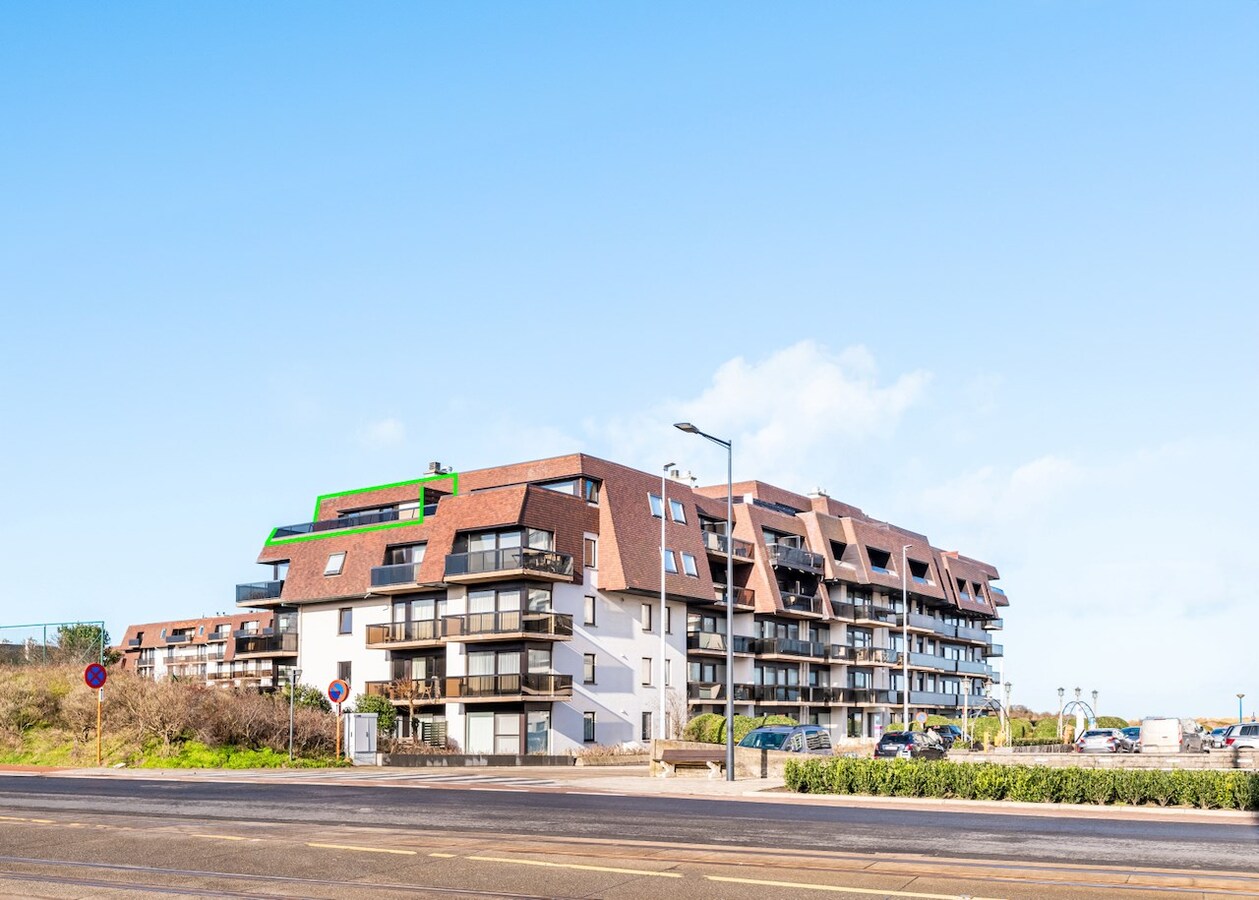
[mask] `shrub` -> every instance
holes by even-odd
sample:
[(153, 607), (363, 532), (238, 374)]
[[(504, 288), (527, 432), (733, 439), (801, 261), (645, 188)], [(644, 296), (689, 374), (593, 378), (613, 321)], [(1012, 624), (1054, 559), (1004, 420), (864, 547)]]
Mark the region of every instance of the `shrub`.
[(397, 710), (389, 698), (378, 695), (359, 694), (354, 700), (354, 711), (361, 713), (375, 713), (377, 717), (377, 728), (378, 734), (387, 738), (392, 738), (397, 720)]
[[(685, 727), (683, 734), (685, 740), (709, 743), (726, 744), (725, 717), (714, 713), (706, 713), (693, 718)], [(752, 717), (738, 715), (734, 716), (734, 737), (736, 744), (755, 728), (767, 725), (797, 725), (797, 721), (787, 716), (775, 715)]]

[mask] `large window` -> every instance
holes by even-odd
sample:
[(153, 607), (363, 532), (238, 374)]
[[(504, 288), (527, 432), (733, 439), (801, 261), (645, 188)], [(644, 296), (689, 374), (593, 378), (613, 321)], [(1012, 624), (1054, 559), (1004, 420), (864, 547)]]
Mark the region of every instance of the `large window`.
[(595, 741), (595, 712), (583, 712), (583, 741), (589, 743)]
[(385, 565), (417, 564), (423, 562), (426, 546), (425, 542), (399, 546), (392, 546), (387, 548), (385, 556)]
[(584, 654), (583, 675), (583, 681), (587, 684), (593, 684), (596, 680), (596, 655), (592, 653)]

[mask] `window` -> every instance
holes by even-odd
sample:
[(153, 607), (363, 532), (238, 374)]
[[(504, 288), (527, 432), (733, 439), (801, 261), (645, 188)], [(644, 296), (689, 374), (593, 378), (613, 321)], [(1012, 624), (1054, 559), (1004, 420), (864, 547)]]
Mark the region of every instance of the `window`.
[(934, 583), (930, 580), (928, 563), (915, 560), (909, 558), (908, 563), (911, 577), (914, 582), (920, 584), (931, 584)]
[(338, 634), (350, 634), (352, 631), (352, 608), (341, 608), (338, 612)]
[(684, 507), (681, 501), (672, 498), (669, 500), (670, 516), (674, 522), (685, 524), (686, 521)]
[(642, 658), (640, 671), (641, 677), (641, 685), (648, 686), (652, 684), (652, 674), (653, 662), (652, 658)]
[(584, 654), (583, 682), (587, 684), (593, 684), (596, 680), (596, 656), (592, 653)]
[(867, 546), (867, 550), (869, 557), (872, 571), (883, 574), (892, 574), (890, 567), (891, 558), (889, 552), (876, 548)]
[(661, 497), (653, 494), (649, 494), (649, 500), (652, 516), (658, 518), (663, 516), (663, 505)]
[(674, 551), (670, 550), (664, 550), (664, 568), (667, 573), (672, 574), (677, 574), (678, 572), (676, 560), (674, 555)]
[(410, 502), (400, 503), (397, 508), (399, 520), (410, 520), (418, 518), (419, 512), (419, 501), (412, 501)]
[(596, 597), (589, 595), (585, 596), (584, 617), (584, 624), (590, 626), (596, 625)]
[(692, 577), (698, 577), (696, 561), (695, 557), (691, 553), (682, 552), (681, 557), (683, 565), (683, 570), (686, 575)]
[(664, 680), (665, 686), (669, 686), (671, 683), (671, 668), (672, 670), (671, 660), (666, 659), (664, 662)]
[(652, 724), (652, 714), (649, 710), (642, 713), (641, 730), (641, 741), (647, 741), (651, 740), (653, 735)]
[(600, 482), (590, 479), (584, 479), (584, 495), (587, 502), (595, 505), (599, 504)]
[(346, 552), (336, 552), (329, 555), (325, 566), (324, 575), (329, 576), (341, 574), (346, 556)]
[(589, 568), (597, 568), (597, 540), (592, 538), (586, 537), (584, 541), (585, 566)]
[(652, 608), (650, 604), (645, 603), (641, 605), (640, 614), (641, 631), (648, 632), (652, 630)]
[(338, 664), (338, 679), (344, 681), (348, 684), (352, 684), (351, 677), (352, 665), (351, 661), (340, 661)]
[(583, 741), (590, 743), (595, 741), (595, 712), (583, 712)]
[(672, 634), (672, 608), (666, 605), (665, 610), (665, 629), (667, 634)]
[(422, 562), (424, 558), (426, 547), (425, 543), (387, 547), (385, 557), (385, 565), (417, 564)]

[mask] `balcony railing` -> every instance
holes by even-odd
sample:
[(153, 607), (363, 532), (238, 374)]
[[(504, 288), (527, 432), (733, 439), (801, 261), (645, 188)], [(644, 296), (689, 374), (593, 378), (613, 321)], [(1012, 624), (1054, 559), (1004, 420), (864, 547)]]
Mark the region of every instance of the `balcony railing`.
[(418, 704), (444, 702), (445, 679), (437, 677), (426, 679), (399, 679), (392, 681), (369, 681), (364, 684), (364, 692), (370, 696), (384, 696), (396, 702), (414, 702)]
[(883, 690), (864, 688), (847, 688), (844, 692), (845, 702), (857, 704), (866, 704), (887, 705), (895, 702), (895, 692)]
[(797, 593), (788, 591), (784, 589), (780, 589), (784, 610), (808, 613), (817, 615), (821, 615), (821, 598), (815, 595)]
[(992, 677), (994, 671), (986, 663), (967, 660), (957, 660), (957, 673), (962, 674)]
[(895, 625), (899, 621), (897, 613), (890, 608), (863, 604), (854, 607), (854, 618), (859, 621), (866, 621), (884, 625)]
[(239, 604), (279, 598), (284, 584), (283, 580), (243, 584), (236, 585), (236, 602)]
[(993, 618), (991, 619), (985, 620), (983, 627), (988, 631), (1002, 630), (1004, 624), (1002, 618)]
[(192, 635), (185, 633), (180, 634), (168, 634), (164, 639), (165, 643), (170, 644), (184, 644), (190, 641)]
[(1003, 645), (994, 643), (988, 646), (985, 650), (987, 657), (1004, 657), (1004, 650)]
[(962, 640), (981, 642), (989, 642), (990, 636), (985, 629), (959, 625), (956, 628), (956, 637)]
[(371, 569), (371, 587), (387, 587), (397, 585), (406, 585), (418, 583), (420, 563), (403, 563), (399, 564), (376, 566)]
[(132, 638), (127, 641), (127, 647), (139, 647), (142, 642), (142, 638)]
[(516, 570), (540, 573), (562, 577), (571, 577), (573, 573), (573, 558), (567, 554), (533, 548), (516, 547), (446, 555), (445, 574), (449, 577), (488, 574)]
[(961, 695), (939, 692), (909, 691), (909, 701), (911, 705), (918, 706), (953, 707), (958, 707), (962, 706)]
[[(783, 703), (798, 703), (802, 701), (804, 685), (775, 685), (753, 684), (738, 686), (745, 689), (746, 696), (742, 698), (756, 702)], [(736, 698), (740, 696), (736, 688)]]
[(885, 647), (868, 646), (856, 648), (856, 662), (866, 664), (883, 664), (896, 662), (899, 658), (898, 651)]
[(733, 547), (733, 555), (737, 558), (753, 559), (753, 543), (736, 538), (730, 538), (726, 535), (706, 530), (702, 532), (704, 545), (707, 551), (725, 556), (728, 547)]
[(331, 519), (300, 523), (276, 528), (273, 537), (280, 538), (345, 529), (397, 521), (401, 518), (399, 511), (394, 509), (363, 513), (355, 513)]
[(803, 690), (802, 698), (803, 702), (810, 703), (833, 704), (844, 702), (844, 693), (843, 688), (827, 686), (806, 686)]
[(688, 700), (699, 702), (705, 702), (724, 701), (725, 695), (725, 683), (709, 682), (692, 682), (687, 684), (687, 692)]
[(931, 669), (936, 671), (951, 672), (956, 671), (956, 660), (932, 654), (910, 652), (909, 657), (909, 663), (910, 667)]
[(835, 617), (846, 619), (855, 619), (857, 610), (853, 604), (833, 600), (831, 603), (832, 612)]
[(466, 637), (517, 634), (539, 637), (569, 638), (573, 633), (572, 615), (549, 612), (529, 612), (517, 610), (474, 613), (442, 617), (442, 633), (447, 639), (458, 640)]
[(942, 635), (952, 637), (956, 635), (956, 627), (936, 618), (920, 614), (910, 613), (908, 617), (908, 627), (918, 629), (929, 630)]
[(292, 632), (265, 636), (236, 637), (235, 642), (235, 654), (239, 656), (249, 654), (289, 655), (296, 655), (298, 650), (298, 635)]
[(572, 676), (563, 674), (533, 673), (516, 674), (451, 676), (445, 679), (446, 694), (449, 699), (486, 698), (529, 696), (572, 696)]
[(771, 564), (776, 567), (780, 566), (817, 574), (823, 573), (823, 556), (801, 548), (779, 543), (768, 543), (767, 547)]
[(366, 646), (408, 643), (418, 643), (428, 641), (440, 641), (442, 636), (439, 621), (434, 619), (368, 625), (366, 629)]
[(754, 639), (752, 652), (763, 655), (785, 655), (815, 658), (826, 658), (827, 645), (823, 643), (805, 640), (781, 638)]
[[(741, 607), (750, 608), (754, 606), (754, 590), (746, 588), (735, 588), (734, 595), (734, 606), (737, 608)], [(727, 590), (725, 585), (719, 585), (714, 586), (714, 592), (715, 602), (719, 605), (725, 605)]]
[(858, 648), (849, 645), (833, 644), (828, 648), (828, 656), (832, 661), (847, 662), (856, 661), (858, 654)]

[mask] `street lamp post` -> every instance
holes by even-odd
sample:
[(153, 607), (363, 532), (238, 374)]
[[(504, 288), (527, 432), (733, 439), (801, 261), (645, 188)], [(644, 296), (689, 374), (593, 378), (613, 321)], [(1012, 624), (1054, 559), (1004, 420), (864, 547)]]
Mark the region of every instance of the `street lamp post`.
[(666, 737), (666, 695), (665, 682), (667, 645), (666, 641), (665, 624), (667, 612), (666, 583), (666, 518), (668, 514), (667, 483), (667, 474), (675, 463), (671, 462), (663, 467), (661, 479), (660, 583), (660, 607), (659, 618), (660, 640), (659, 701), (659, 722), (656, 729), (657, 737), (663, 741)]
[(289, 670), (290, 680), (290, 707), (288, 748), (290, 761), (294, 759), (294, 728), (295, 706), (295, 690), (297, 682), (301, 674), (301, 670), (295, 667)]
[(963, 741), (967, 740), (968, 727), (969, 697), (971, 686), (971, 679), (968, 677), (963, 677), (961, 681), (963, 693)]
[(1098, 701), (1099, 693), (1096, 689), (1092, 691), (1093, 707), (1093, 715), (1095, 723), (1099, 717), (1098, 712)]
[(914, 545), (903, 545), (902, 552), (902, 647), (901, 653), (902, 665), (902, 679), (903, 717), (904, 728), (907, 733), (912, 730), (909, 721), (909, 683), (908, 654), (909, 649), (908, 638), (907, 567), (907, 550)]
[(726, 527), (726, 545), (727, 565), (725, 595), (726, 611), (725, 655), (726, 661), (726, 721), (725, 725), (727, 750), (726, 757), (726, 781), (735, 781), (734, 762), (733, 636), (733, 603), (734, 599), (733, 570), (733, 515), (732, 440), (723, 440), (703, 432), (689, 422), (674, 424), (680, 430), (703, 437), (727, 450), (728, 464)]
[(1244, 720), (1243, 705), (1242, 701), (1243, 701), (1245, 694), (1243, 693), (1237, 693), (1236, 695), (1239, 702), (1239, 711), (1238, 720), (1240, 724)]
[(1059, 704), (1057, 728), (1057, 737), (1060, 742), (1063, 735), (1063, 715), (1065, 688), (1059, 687), (1057, 691), (1059, 699)]
[(1012, 683), (1007, 680), (1004, 684), (1004, 701), (1003, 708), (1006, 712), (1005, 716), (1006, 734), (1007, 746), (1012, 742), (1012, 730), (1011, 719), (1009, 711), (1009, 704), (1012, 687)]

